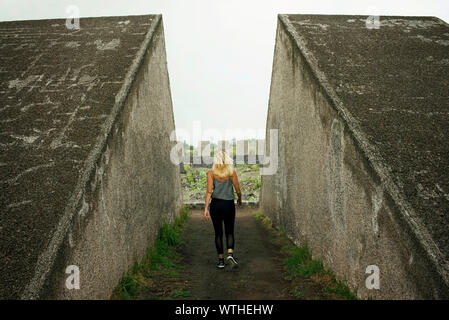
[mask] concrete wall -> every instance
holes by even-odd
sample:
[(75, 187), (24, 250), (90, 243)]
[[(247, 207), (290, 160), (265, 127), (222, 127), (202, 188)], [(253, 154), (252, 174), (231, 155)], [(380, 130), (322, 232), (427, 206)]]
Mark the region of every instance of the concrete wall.
[[(82, 192), (82, 196), (51, 271), (39, 298), (76, 299), (104, 299), (109, 297), (124, 272), (143, 256), (148, 246), (154, 243), (163, 222), (172, 222), (179, 211), (182, 202), (180, 185), (179, 168), (170, 162), (170, 150), (174, 143), (169, 140), (170, 134), (174, 127), (174, 121), (167, 69), (162, 19), (160, 19), (152, 35), (151, 41), (147, 43), (141, 63), (133, 79), (129, 79), (131, 86), (121, 111), (117, 116), (94, 168), (90, 174), (89, 182)], [(65, 268), (70, 264), (80, 267), (80, 290), (67, 290), (65, 286), (66, 277)]]
[[(424, 248), (389, 194), (378, 175), (367, 160), (342, 117), (337, 111), (289, 32), (281, 18), (278, 22), (267, 125), (266, 146), (270, 145), (269, 129), (279, 129), (279, 167), (276, 174), (262, 176), (261, 205), (263, 213), (272, 219), (275, 226), (281, 229), (297, 244), (308, 243), (314, 257), (322, 259), (326, 267), (330, 267), (340, 279), (346, 279), (348, 284), (361, 297), (370, 297), (384, 299), (449, 298), (448, 289)], [(365, 287), (366, 267), (374, 264), (380, 268), (380, 290), (369, 290)]]

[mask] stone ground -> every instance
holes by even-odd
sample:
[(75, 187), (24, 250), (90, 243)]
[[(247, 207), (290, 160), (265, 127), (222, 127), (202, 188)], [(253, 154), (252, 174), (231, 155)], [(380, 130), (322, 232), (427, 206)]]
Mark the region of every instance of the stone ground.
[(212, 222), (202, 220), (202, 210), (192, 211), (191, 216), (185, 229), (186, 243), (181, 251), (189, 278), (189, 288), (193, 299), (289, 299), (288, 282), (282, 277), (282, 258), (273, 244), (269, 242), (266, 233), (252, 215), (250, 209), (237, 209), (237, 213), (235, 229), (235, 255), (239, 260), (239, 268), (232, 268), (228, 264), (222, 271), (216, 267), (217, 258), (214, 243), (214, 234)]
[(152, 280), (153, 286), (137, 299), (215, 299), (220, 300), (239, 299), (272, 299), (276, 300), (305, 299), (343, 299), (326, 290), (326, 282), (321, 279), (316, 279), (309, 277), (300, 277), (288, 280), (286, 276), (283, 261), (286, 256), (281, 249), (286, 241), (278, 236), (254, 217), (255, 208), (237, 208), (235, 231), (235, 255), (239, 260), (239, 267), (233, 269), (228, 265), (223, 269), (219, 269), (215, 266), (217, 259), (214, 244), (214, 233), (212, 223), (202, 219), (203, 210), (191, 210), (190, 216), (184, 228), (184, 244), (176, 249), (175, 262), (184, 267), (181, 278), (157, 277)]

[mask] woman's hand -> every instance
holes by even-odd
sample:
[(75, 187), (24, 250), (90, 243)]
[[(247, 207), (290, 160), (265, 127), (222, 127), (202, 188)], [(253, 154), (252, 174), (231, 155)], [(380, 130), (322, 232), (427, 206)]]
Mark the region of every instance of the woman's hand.
[(204, 211), (204, 220), (208, 221), (210, 218), (209, 208), (208, 210), (207, 206)]
[(242, 205), (242, 195), (240, 191), (241, 190), (237, 191), (237, 197), (238, 195), (237, 204), (240, 208)]

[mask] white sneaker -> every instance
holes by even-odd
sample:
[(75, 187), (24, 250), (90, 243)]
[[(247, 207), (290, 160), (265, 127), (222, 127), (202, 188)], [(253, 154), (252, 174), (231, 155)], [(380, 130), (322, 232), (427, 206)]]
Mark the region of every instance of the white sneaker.
[(228, 253), (226, 259), (231, 265), (233, 267), (237, 267), (238, 265), (238, 263), (237, 259), (233, 256), (233, 253)]

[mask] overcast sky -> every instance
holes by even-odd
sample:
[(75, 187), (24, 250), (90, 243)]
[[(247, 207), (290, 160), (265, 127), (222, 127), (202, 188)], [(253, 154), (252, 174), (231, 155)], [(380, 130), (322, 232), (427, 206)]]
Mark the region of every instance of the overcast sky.
[(131, 0), (121, 1), (85, 0), (0, 0), (0, 20), (19, 20), (67, 17), (66, 9), (70, 4), (79, 7), (81, 17), (100, 16), (117, 16), (162, 13), (164, 22), (168, 61), (176, 127), (192, 131), (195, 122), (201, 126), (201, 130), (216, 129), (223, 133), (230, 129), (252, 130), (261, 132), (265, 130), (275, 37), (277, 13), (352, 14), (405, 15), (436, 16), (449, 22), (449, 0), (437, 1), (345, 1), (239, 0)]

